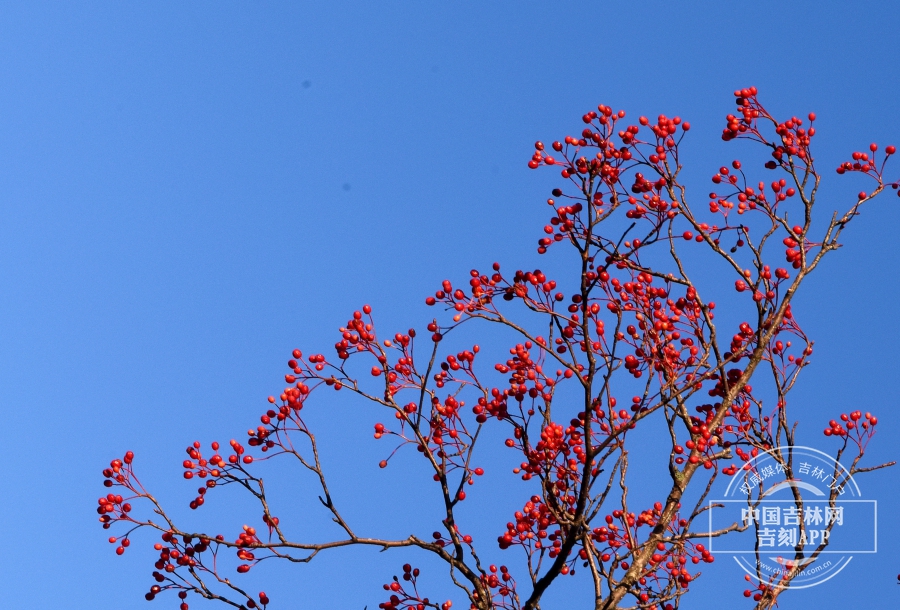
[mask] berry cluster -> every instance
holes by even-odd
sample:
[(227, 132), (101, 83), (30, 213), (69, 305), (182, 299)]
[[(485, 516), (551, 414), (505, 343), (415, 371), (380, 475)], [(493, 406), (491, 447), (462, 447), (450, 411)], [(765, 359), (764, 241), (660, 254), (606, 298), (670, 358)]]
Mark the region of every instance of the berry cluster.
[(840, 437), (852, 441), (859, 447), (860, 451), (864, 450), (869, 441), (875, 433), (875, 427), (879, 420), (869, 412), (864, 413), (864, 417), (862, 411), (857, 410), (847, 414), (845, 413), (840, 415), (840, 421), (830, 420), (828, 427), (824, 429), (824, 435)]
[(390, 592), (390, 597), (388, 601), (380, 603), (378, 607), (384, 610), (423, 610), (427, 607), (432, 607), (441, 610), (449, 610), (453, 603), (449, 600), (440, 605), (429, 601), (429, 598), (420, 596), (417, 589), (417, 579), (420, 573), (419, 568), (414, 568), (409, 564), (404, 564), (402, 580), (408, 583), (411, 588), (408, 592), (395, 575), (391, 582), (382, 586), (384, 590)]

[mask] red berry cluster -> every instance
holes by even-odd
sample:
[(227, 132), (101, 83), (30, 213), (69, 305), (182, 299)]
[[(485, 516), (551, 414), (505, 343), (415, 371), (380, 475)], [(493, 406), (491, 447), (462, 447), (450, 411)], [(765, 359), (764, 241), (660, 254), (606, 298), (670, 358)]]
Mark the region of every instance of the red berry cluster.
[(860, 450), (864, 450), (869, 441), (875, 433), (875, 427), (879, 420), (868, 411), (863, 415), (862, 411), (857, 410), (847, 414), (845, 413), (840, 415), (840, 421), (834, 420), (829, 420), (829, 426), (824, 429), (824, 436), (832, 436), (841, 437), (847, 440), (851, 440), (859, 446)]
[[(133, 508), (129, 501), (134, 497), (124, 498), (119, 494), (110, 493), (98, 499), (97, 512), (100, 516), (99, 520), (102, 524), (104, 529), (108, 529), (115, 521), (134, 521), (129, 515)], [(117, 459), (111, 460), (109, 468), (103, 469), (104, 486), (108, 488), (119, 486), (131, 490), (133, 477), (132, 464), (134, 456), (133, 452), (128, 451), (122, 460)], [(116, 550), (119, 555), (123, 554), (127, 545), (127, 535)]]
[(507, 531), (497, 539), (501, 549), (506, 549), (513, 545), (530, 546), (539, 550), (544, 545), (541, 541), (547, 538), (551, 533), (548, 528), (557, 524), (556, 518), (549, 506), (542, 502), (541, 497), (535, 495), (524, 505), (523, 510), (515, 513), (515, 523), (511, 522), (506, 523)]
[[(547, 154), (543, 142), (537, 142), (529, 167), (535, 169), (541, 165), (562, 165), (561, 176), (581, 185), (596, 180), (612, 188), (607, 194), (598, 189), (588, 200), (594, 212), (602, 215), (611, 212), (619, 203), (615, 190), (624, 172), (638, 162), (648, 165), (663, 176), (651, 181), (640, 173), (636, 173), (631, 191), (645, 199), (643, 205), (634, 197), (627, 197), (627, 203), (634, 207), (625, 214), (629, 218), (648, 218), (658, 223), (674, 218), (679, 204), (667, 201), (662, 194), (670, 183), (663, 170), (670, 157), (677, 162), (677, 149), (680, 138), (674, 139), (680, 125), (684, 133), (691, 127), (678, 117), (671, 118), (661, 115), (650, 129), (654, 135), (646, 141), (639, 138), (640, 126), (630, 125), (621, 131), (616, 129), (616, 123), (625, 117), (625, 111), (614, 112), (609, 106), (600, 105), (597, 112), (591, 111), (584, 115), (583, 121), (590, 126), (582, 131), (580, 138), (566, 136), (563, 143), (556, 141), (551, 148), (562, 154), (561, 161)], [(578, 215), (585, 209), (579, 201), (571, 205), (559, 207), (544, 231), (554, 237), (539, 239), (538, 252), (542, 254), (555, 242), (580, 239), (592, 231)], [(640, 117), (640, 125), (649, 127), (650, 121), (645, 117)], [(553, 197), (563, 196), (562, 190), (554, 188)], [(583, 155), (583, 151), (589, 151), (593, 158)], [(556, 206), (552, 198), (547, 204)]]
[[(896, 153), (896, 147), (892, 145), (887, 146), (880, 165), (878, 163), (876, 158), (878, 149), (876, 142), (869, 145), (869, 152), (853, 152), (851, 156), (851, 160), (843, 163), (836, 169), (838, 174), (844, 174), (848, 172), (857, 172), (868, 176), (876, 180), (879, 186), (883, 185), (883, 173), (885, 165), (889, 157)], [(862, 190), (858, 195), (858, 200), (863, 201), (875, 194), (868, 194)], [(889, 185), (896, 191), (900, 186), (900, 183), (894, 182)], [(900, 196), (900, 190), (897, 195)]]
[[(437, 604), (430, 602), (429, 598), (420, 596), (417, 590), (417, 579), (420, 573), (419, 568), (414, 568), (409, 564), (404, 564), (402, 579), (411, 586), (411, 590), (407, 591), (395, 575), (391, 583), (383, 585), (384, 590), (390, 592), (390, 597), (388, 601), (380, 603), (378, 607), (384, 610), (423, 610), (427, 607), (438, 608)], [(440, 605), (441, 610), (448, 610), (453, 604), (449, 600)]]
[[(516, 592), (516, 582), (505, 565), (497, 566), (493, 564), (489, 566), (488, 572), (481, 575), (481, 581), (488, 589), (492, 591), (492, 607), (502, 610), (518, 610), (519, 606), (518, 596)], [(476, 608), (473, 603), (472, 610)], [(495, 594), (492, 590), (496, 590)]]
[[(687, 589), (696, 576), (689, 571), (687, 564), (712, 563), (715, 559), (703, 545), (687, 539), (672, 543), (659, 542), (637, 581), (638, 591), (633, 593), (640, 603), (650, 608), (653, 602), (660, 602), (670, 598), (672, 588)], [(642, 526), (656, 527), (662, 514), (662, 503), (656, 502), (653, 507), (637, 515), (620, 510), (616, 510), (605, 516), (606, 526), (594, 528), (590, 537), (595, 544), (600, 560), (607, 565), (607, 570), (612, 573), (619, 569), (628, 571), (630, 564), (626, 560), (637, 549), (641, 547), (640, 536)], [(681, 518), (676, 514), (666, 528), (666, 532), (675, 539), (689, 527), (689, 521)], [(578, 558), (587, 559), (587, 552), (582, 549)]]
[[(747, 598), (751, 598), (755, 601), (759, 602), (766, 594), (770, 594), (775, 588), (765, 583), (760, 582), (754, 589), (747, 589), (743, 591), (743, 596)], [(750, 581), (749, 575), (745, 575), (745, 580)]]
[[(810, 125), (817, 119), (815, 113), (809, 113), (810, 127), (804, 129), (802, 120), (796, 117), (781, 122), (775, 121), (760, 103), (757, 97), (757, 88), (752, 87), (734, 91), (739, 116), (729, 114), (726, 118), (727, 124), (722, 134), (722, 139), (728, 141), (737, 138), (751, 138), (762, 142), (772, 148), (772, 159), (766, 165), (770, 170), (785, 164), (793, 163), (793, 157), (797, 157), (801, 163), (813, 162), (809, 149), (811, 139), (816, 133), (815, 128)], [(770, 143), (760, 130), (759, 119), (767, 119), (773, 123), (778, 140)]]

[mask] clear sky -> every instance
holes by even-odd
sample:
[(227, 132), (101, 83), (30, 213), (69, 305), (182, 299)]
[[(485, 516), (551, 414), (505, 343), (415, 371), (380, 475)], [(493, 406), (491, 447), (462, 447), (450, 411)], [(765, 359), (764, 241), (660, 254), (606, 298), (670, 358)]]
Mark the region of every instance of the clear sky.
[[(0, 558), (1, 605), (10, 608), (144, 608), (152, 567), (150, 537), (138, 538), (123, 558), (116, 557), (94, 513), (105, 463), (131, 449), (146, 483), (188, 524), (217, 518), (230, 538), (258, 514), (222, 494), (199, 514), (186, 509), (196, 486), (180, 478), (186, 444), (228, 439), (255, 425), (267, 395), (279, 391), (291, 348), (328, 352), (352, 310), (370, 302), (384, 329), (424, 328), (432, 314), (422, 302), (446, 278), (461, 279), (496, 260), (516, 269), (546, 264), (534, 251), (546, 217), (547, 177), (526, 169), (536, 139), (551, 140), (580, 128), (580, 116), (601, 102), (637, 115), (678, 114), (694, 124), (685, 147), (691, 191), (704, 198), (713, 171), (736, 156), (718, 137), (735, 88), (755, 85), (772, 111), (786, 116), (818, 113), (817, 157), (827, 170), (820, 206), (842, 208), (866, 183), (859, 177), (838, 178), (830, 169), (872, 141), (899, 145), (900, 11), (895, 2), (208, 2), (45, 2), (3, 3), (0, 19), (0, 424), (5, 457), (0, 512), (7, 536)], [(795, 308), (817, 348), (794, 399), (804, 441), (828, 450), (821, 430), (831, 416), (856, 408), (874, 411), (883, 423), (871, 447), (870, 463), (899, 458), (897, 241), (900, 201), (891, 194), (872, 203), (845, 234), (845, 245), (809, 280)], [(412, 510), (416, 489), (376, 467), (387, 448), (371, 439), (372, 424), (382, 418), (342, 398), (312, 416), (334, 448), (326, 452), (351, 516), (389, 515), (392, 531), (434, 522)], [(276, 608), (378, 606), (382, 586), (408, 557), (353, 551), (307, 565), (256, 569), (246, 579), (250, 590), (267, 589)], [(834, 582), (782, 597), (780, 608), (898, 607), (897, 470), (859, 479), (865, 495), (879, 501), (879, 554), (859, 558)], [(683, 607), (743, 603), (738, 567), (715, 564)], [(313, 482), (284, 475), (283, 514), (310, 526), (298, 538), (328, 526), (306, 488)], [(510, 515), (484, 512), (496, 521), (484, 530), (499, 536)], [(497, 563), (509, 559), (487, 543)], [(153, 603), (175, 608), (174, 596)], [(216, 607), (196, 599), (191, 607)]]

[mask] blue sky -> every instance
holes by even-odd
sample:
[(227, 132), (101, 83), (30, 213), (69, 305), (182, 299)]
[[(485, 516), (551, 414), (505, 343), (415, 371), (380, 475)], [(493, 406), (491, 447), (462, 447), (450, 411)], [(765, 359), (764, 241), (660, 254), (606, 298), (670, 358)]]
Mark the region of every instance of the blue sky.
[[(8, 608), (144, 608), (152, 561), (146, 543), (117, 559), (94, 513), (104, 465), (131, 448), (145, 480), (178, 515), (199, 528), (205, 514), (188, 514), (194, 486), (181, 480), (180, 465), (187, 443), (237, 437), (257, 420), (266, 396), (279, 390), (289, 350), (328, 351), (351, 311), (370, 302), (383, 329), (424, 328), (432, 314), (422, 302), (446, 277), (457, 280), (497, 259), (513, 269), (547, 264), (534, 251), (543, 226), (549, 177), (526, 169), (536, 139), (551, 140), (580, 128), (580, 116), (601, 102), (637, 115), (677, 114), (691, 121), (685, 176), (697, 197), (705, 197), (713, 171), (737, 154), (718, 138), (735, 88), (755, 85), (776, 115), (818, 113), (816, 150), (822, 167), (831, 168), (872, 141), (900, 144), (898, 18), (896, 3), (720, 2), (188, 3), (4, 3), (0, 16), (0, 413), (6, 458), (0, 514), (8, 535), (0, 566)], [(899, 200), (890, 194), (872, 204), (845, 234), (844, 247), (810, 278), (795, 308), (817, 349), (794, 400), (804, 439), (826, 451), (822, 428), (836, 414), (856, 408), (876, 412), (882, 426), (871, 447), (870, 464), (897, 458), (900, 434), (896, 394)], [(386, 449), (371, 439), (371, 425), (380, 418), (342, 397), (313, 417), (335, 448), (326, 453), (357, 518), (388, 514), (384, 532), (429, 521), (410, 507), (414, 495), (399, 474), (385, 477), (375, 466)], [(354, 551), (305, 566), (254, 571), (246, 581), (267, 590), (277, 607), (376, 607), (388, 578), (408, 559)], [(892, 470), (860, 479), (863, 494), (879, 501), (879, 553), (853, 563), (842, 580), (783, 597), (780, 607), (896, 607), (898, 475)], [(683, 607), (702, 607), (743, 590), (737, 566), (717, 565)], [(283, 475), (285, 509), (314, 529), (322, 517), (303, 485), (288, 475)], [(820, 206), (841, 208), (867, 183), (826, 172)], [(223, 495), (207, 513), (231, 532), (250, 519)], [(484, 531), (501, 532), (508, 514)]]

